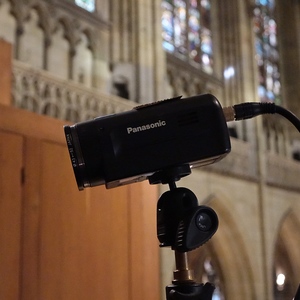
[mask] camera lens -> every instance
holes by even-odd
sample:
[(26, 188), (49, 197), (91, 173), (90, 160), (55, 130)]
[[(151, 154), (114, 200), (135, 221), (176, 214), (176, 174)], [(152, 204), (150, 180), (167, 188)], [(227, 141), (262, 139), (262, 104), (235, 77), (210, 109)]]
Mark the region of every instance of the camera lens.
[(103, 142), (99, 134), (98, 126), (94, 124), (94, 120), (70, 126), (65, 126), (64, 129), (66, 140), (72, 165), (74, 173), (79, 190), (83, 190), (85, 188), (105, 184), (104, 167), (103, 165), (104, 161), (102, 153), (103, 151)]
[(79, 190), (83, 190), (85, 186), (90, 186), (89, 182), (88, 182), (85, 170), (85, 162), (82, 154), (80, 145), (78, 137), (76, 130), (74, 126), (65, 126), (64, 129), (65, 134), (68, 148), (71, 161), (76, 180)]

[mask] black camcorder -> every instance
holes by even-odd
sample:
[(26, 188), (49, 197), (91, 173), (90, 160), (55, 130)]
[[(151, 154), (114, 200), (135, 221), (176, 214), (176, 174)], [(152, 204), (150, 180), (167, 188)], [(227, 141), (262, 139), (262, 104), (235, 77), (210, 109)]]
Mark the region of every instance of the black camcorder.
[(178, 97), (138, 106), (129, 111), (106, 116), (64, 127), (67, 144), (74, 172), (79, 190), (89, 187), (106, 184), (106, 188), (112, 188), (148, 179), (155, 173), (164, 170), (187, 164), (192, 168), (214, 163), (227, 155), (231, 149), (229, 134), (226, 121), (220, 103), (213, 95), (205, 94), (186, 98)]

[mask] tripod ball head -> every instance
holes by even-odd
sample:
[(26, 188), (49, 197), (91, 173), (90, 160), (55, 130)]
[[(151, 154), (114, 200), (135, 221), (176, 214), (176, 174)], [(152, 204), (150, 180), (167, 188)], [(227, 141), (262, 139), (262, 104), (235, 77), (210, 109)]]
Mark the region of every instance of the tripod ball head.
[(206, 206), (198, 206), (198, 200), (193, 192), (186, 188), (176, 188), (164, 193), (160, 198), (157, 205), (157, 235), (162, 247), (170, 247), (181, 252), (186, 252), (197, 248), (209, 240), (217, 230), (218, 226), (218, 218), (214, 210)]

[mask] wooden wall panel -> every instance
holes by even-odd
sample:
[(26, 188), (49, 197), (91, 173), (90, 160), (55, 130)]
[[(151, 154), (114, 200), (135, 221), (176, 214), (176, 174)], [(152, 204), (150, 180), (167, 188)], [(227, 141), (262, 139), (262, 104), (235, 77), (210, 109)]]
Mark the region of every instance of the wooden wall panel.
[(20, 250), (20, 245), (21, 211), (21, 183), (22, 155), (23, 140), (21, 136), (5, 132), (0, 130), (0, 299), (19, 299), (19, 282)]
[(121, 299), (128, 299), (129, 282), (128, 251), (128, 187), (107, 191), (102, 186), (82, 192), (78, 191), (66, 148), (60, 144), (32, 139), (26, 143), (27, 152), (26, 159), (26, 179), (30, 181), (30, 188), (27, 188), (26, 203), (26, 223), (24, 227), (30, 231), (24, 233), (24, 255), (26, 255), (23, 273), (24, 299)]
[(40, 254), (40, 250), (38, 241), (40, 232), (39, 224), (40, 204), (42, 200), (40, 196), (40, 179), (42, 170), (39, 166), (41, 153), (41, 146), (38, 139), (30, 138), (27, 137), (24, 142), (24, 149), (23, 153), (24, 157), (24, 177), (23, 196), (23, 207), (22, 230), (22, 257), (21, 280), (21, 285), (22, 291), (20, 299), (23, 300), (35, 300), (39, 299), (39, 282), (40, 270), (38, 262)]
[(86, 279), (86, 285), (99, 300), (106, 294), (107, 299), (126, 299), (130, 300), (129, 295), (129, 263), (128, 259), (129, 255), (129, 233), (128, 218), (128, 187), (107, 191), (102, 187), (98, 187), (87, 191), (86, 204), (87, 233), (86, 240), (86, 257), (91, 259), (87, 260), (88, 264), (86, 269), (87, 273)]
[[(104, 186), (87, 189), (81, 192), (78, 191), (67, 149), (62, 128), (64, 122), (56, 120), (0, 105), (0, 130), (6, 128), (23, 136), (22, 148), (18, 149), (19, 157), (24, 159), (25, 179), (23, 186), (23, 198), (22, 215), (15, 210), (18, 216), (17, 227), (22, 227), (21, 236), (14, 245), (15, 254), (21, 252), (20, 271), (15, 269), (11, 272), (15, 275), (14, 286), (20, 285), (20, 297), (13, 297), (9, 299), (36, 300), (58, 299), (67, 300), (103, 299), (108, 300), (159, 299), (159, 279), (158, 244), (156, 238), (156, 219), (155, 215), (157, 198), (156, 189), (145, 182), (108, 190)], [(0, 277), (4, 273), (0, 268)]]
[(156, 233), (157, 233), (156, 222), (156, 208), (159, 195), (155, 186), (149, 186), (148, 182), (142, 182), (144, 183), (133, 185), (131, 186), (129, 199), (130, 209), (129, 208), (130, 215), (129, 219), (131, 232), (130, 236), (130, 265), (131, 269), (130, 273), (131, 279), (131, 288), (130, 299), (139, 299), (148, 300), (159, 299), (160, 287), (160, 279), (158, 271), (159, 269), (159, 244)]
[(0, 68), (1, 72), (0, 81), (0, 92), (1, 90), (0, 99), (0, 103), (6, 105), (10, 105), (11, 103), (11, 87), (12, 65), (12, 45), (0, 38)]

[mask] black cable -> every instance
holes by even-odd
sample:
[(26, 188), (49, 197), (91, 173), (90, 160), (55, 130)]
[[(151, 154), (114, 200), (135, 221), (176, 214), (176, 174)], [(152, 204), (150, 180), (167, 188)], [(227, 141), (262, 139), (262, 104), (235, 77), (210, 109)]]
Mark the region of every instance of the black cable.
[(300, 300), (300, 286), (299, 284), (298, 289), (295, 296), (294, 300)]
[[(227, 107), (223, 108), (223, 111), (226, 121), (243, 120), (255, 117), (256, 116), (264, 114), (279, 114), (284, 117), (292, 123), (297, 129), (300, 133), (300, 119), (294, 114), (290, 111), (284, 108), (273, 103), (266, 103), (250, 102), (238, 104), (231, 107)], [(294, 300), (300, 300), (300, 284), (295, 296)]]
[(283, 107), (277, 106), (276, 107), (276, 113), (280, 114), (281, 115), (290, 121), (298, 130), (300, 133), (300, 121), (298, 117), (294, 114), (288, 110), (284, 109)]
[(237, 104), (231, 107), (223, 108), (224, 116), (225, 114), (226, 121), (243, 120), (255, 117), (259, 115), (266, 114), (276, 114), (276, 113), (281, 115), (290, 121), (297, 129), (300, 133), (300, 119), (290, 111), (284, 108), (273, 103), (246, 102), (248, 103)]

